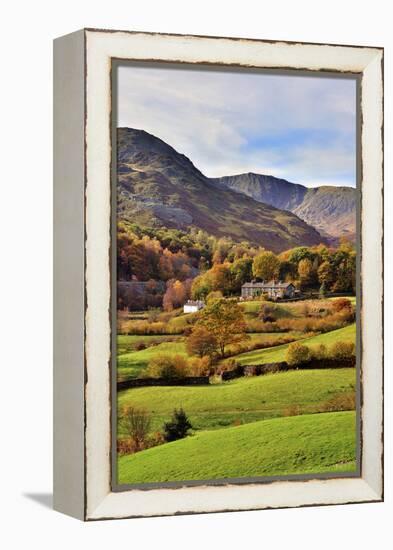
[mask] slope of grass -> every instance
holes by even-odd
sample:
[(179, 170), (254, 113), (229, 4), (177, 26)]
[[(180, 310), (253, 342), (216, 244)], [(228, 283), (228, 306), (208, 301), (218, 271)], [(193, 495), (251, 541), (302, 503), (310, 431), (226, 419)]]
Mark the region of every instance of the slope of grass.
[[(284, 361), (288, 344), (282, 345), (271, 348), (267, 348), (263, 350), (256, 350), (233, 356), (239, 364), (244, 364), (248, 365)], [(302, 343), (309, 345), (311, 347), (318, 344), (324, 344), (328, 346), (338, 341), (350, 341), (355, 342), (356, 332), (356, 324), (354, 323), (343, 328), (328, 332), (320, 335), (302, 339)]]
[(146, 369), (150, 360), (154, 357), (160, 354), (164, 354), (181, 355), (186, 356), (187, 354), (185, 343), (181, 341), (177, 342), (164, 342), (160, 344), (140, 351), (136, 351), (120, 355), (117, 360), (117, 364), (118, 380), (123, 380), (138, 377), (141, 373), (142, 370)]
[[(356, 369), (326, 369), (326, 370), (292, 371), (256, 377), (245, 377), (221, 384), (205, 386), (177, 386), (133, 388), (118, 393), (118, 405), (120, 414), (123, 407), (130, 406), (140, 409), (145, 409), (151, 414), (152, 430), (161, 430), (163, 423), (171, 417), (173, 409), (183, 407), (196, 429), (214, 429), (239, 423), (246, 423), (288, 414), (288, 408), (294, 406), (298, 407), (298, 413), (308, 413), (318, 411), (321, 404), (340, 393), (354, 391), (356, 380)], [(118, 434), (122, 436), (121, 426)]]
[(255, 422), (247, 425), (201, 433), (170, 443), (131, 455), (120, 457), (118, 462), (119, 472), (119, 483), (135, 483), (247, 477), (349, 471), (355, 470), (355, 412), (337, 412), (284, 418)]
[(118, 356), (135, 351), (135, 346), (138, 344), (143, 342), (147, 347), (170, 340), (171, 341), (176, 341), (184, 337), (183, 336), (173, 335), (174, 336), (162, 335), (117, 335), (117, 356)]
[[(117, 361), (118, 373), (118, 379), (121, 380), (138, 377), (144, 369), (146, 369), (150, 360), (154, 357), (161, 354), (182, 355), (187, 356), (185, 341), (184, 337), (180, 336), (159, 335), (155, 336), (127, 336), (123, 335), (118, 337), (118, 357)], [(273, 342), (282, 337), (302, 338), (302, 332), (291, 331), (287, 333), (258, 333), (248, 335), (250, 343), (259, 342), (257, 343)], [(132, 348), (139, 342), (145, 342), (149, 347), (149, 342), (159, 342), (161, 339), (161, 343), (139, 351), (133, 351)], [(231, 346), (227, 346), (230, 352)], [(165, 340), (174, 340), (169, 342)]]
[[(327, 297), (329, 298), (314, 299), (306, 299), (298, 301), (280, 302), (273, 303), (265, 300), (253, 300), (241, 302), (240, 304), (246, 316), (251, 318), (256, 317), (260, 310), (262, 304), (264, 303), (275, 308), (275, 318), (292, 317), (302, 317), (304, 306), (307, 305), (310, 309), (317, 308), (322, 308), (330, 306), (332, 301), (337, 300), (337, 297)], [(356, 296), (343, 296), (347, 299), (354, 305), (356, 305)]]

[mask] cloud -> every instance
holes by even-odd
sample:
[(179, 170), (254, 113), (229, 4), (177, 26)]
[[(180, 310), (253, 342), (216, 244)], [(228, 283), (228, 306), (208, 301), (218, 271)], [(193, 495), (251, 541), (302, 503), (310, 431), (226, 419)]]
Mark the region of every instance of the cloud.
[(311, 186), (316, 182), (334, 185), (354, 185), (356, 178), (356, 82), (351, 79), (268, 74), (257, 72), (187, 69), (183, 68), (135, 66), (128, 65), (119, 67), (118, 80), (118, 125), (144, 129), (162, 139), (189, 157), (200, 170), (210, 177), (245, 172), (267, 173)]

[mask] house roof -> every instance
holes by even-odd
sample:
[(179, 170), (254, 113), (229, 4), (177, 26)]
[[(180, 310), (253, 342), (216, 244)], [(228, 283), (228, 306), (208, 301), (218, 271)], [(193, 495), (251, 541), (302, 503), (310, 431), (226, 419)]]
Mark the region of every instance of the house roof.
[(273, 281), (267, 282), (248, 282), (242, 285), (242, 288), (256, 288), (267, 289), (272, 288), (277, 289), (284, 289), (290, 287), (288, 286), (293, 286), (293, 284), (289, 282), (285, 282), (279, 281), (278, 282), (271, 280)]
[(190, 300), (189, 300), (183, 305), (194, 306), (204, 306), (204, 302), (201, 300), (194, 301)]

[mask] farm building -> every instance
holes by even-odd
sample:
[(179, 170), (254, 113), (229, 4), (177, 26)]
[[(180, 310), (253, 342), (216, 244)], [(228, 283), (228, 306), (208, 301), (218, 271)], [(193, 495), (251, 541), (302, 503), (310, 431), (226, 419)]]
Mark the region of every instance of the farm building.
[(266, 294), (269, 298), (273, 299), (282, 298), (292, 298), (295, 294), (295, 286), (291, 283), (285, 283), (281, 281), (273, 281), (267, 282), (263, 281), (259, 282), (254, 281), (248, 282), (242, 285), (241, 294), (242, 298), (250, 298), (261, 295)]
[(197, 312), (202, 309), (205, 305), (205, 303), (201, 300), (194, 301), (190, 300), (189, 300), (184, 304), (183, 309), (184, 313), (192, 313)]

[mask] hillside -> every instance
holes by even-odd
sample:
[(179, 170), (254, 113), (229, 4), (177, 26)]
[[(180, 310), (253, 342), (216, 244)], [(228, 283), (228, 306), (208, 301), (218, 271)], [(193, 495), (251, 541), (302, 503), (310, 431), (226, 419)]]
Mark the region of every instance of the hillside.
[(356, 226), (356, 193), (353, 188), (345, 187), (338, 187), (323, 186), (308, 189), (302, 202), (292, 211), (297, 215), (311, 225), (317, 228), (322, 234), (337, 237), (344, 236), (352, 240), (355, 238)]
[(350, 471), (354, 471), (356, 458), (355, 431), (356, 417), (355, 412), (349, 411), (280, 418), (256, 422), (236, 427), (198, 433), (193, 436), (134, 454), (120, 457), (118, 463), (118, 483), (163, 482), (167, 481), (248, 477)]
[(306, 222), (314, 227), (322, 234), (326, 236), (339, 237), (345, 236), (353, 240), (356, 229), (356, 190), (349, 187), (343, 187), (325, 186), (310, 188), (271, 176), (251, 173), (223, 177), (212, 180), (220, 189), (228, 188), (251, 197), (256, 200), (294, 213)]
[[(356, 381), (356, 369), (344, 368), (342, 369), (296, 370), (256, 377), (243, 377), (226, 383), (201, 386), (172, 386), (133, 388), (120, 391), (118, 395), (119, 410), (131, 404), (138, 408), (146, 408), (151, 415), (153, 430), (160, 430), (163, 424), (171, 415), (174, 407), (184, 407), (195, 429), (216, 429), (232, 425), (241, 419), (242, 424), (286, 415), (289, 407), (298, 407), (298, 414), (317, 413), (322, 404), (337, 396), (353, 391)], [(118, 426), (121, 434), (122, 427)]]
[[(287, 349), (288, 349), (288, 343), (270, 348), (248, 352), (235, 356), (237, 361), (241, 364), (250, 365), (267, 363), (272, 362), (284, 361)], [(334, 330), (311, 337), (302, 339), (302, 343), (308, 346), (312, 347), (315, 345), (323, 344), (328, 346), (338, 341), (347, 341), (356, 342), (356, 325), (354, 322), (353, 324)]]
[(188, 229), (192, 226), (204, 230), (217, 237), (228, 236), (237, 242), (246, 241), (278, 252), (300, 245), (311, 246), (324, 242), (324, 238), (312, 227), (292, 213), (258, 201), (250, 197), (227, 188), (204, 176), (189, 159), (158, 138), (142, 130), (127, 128), (118, 128), (118, 218), (148, 226)]

